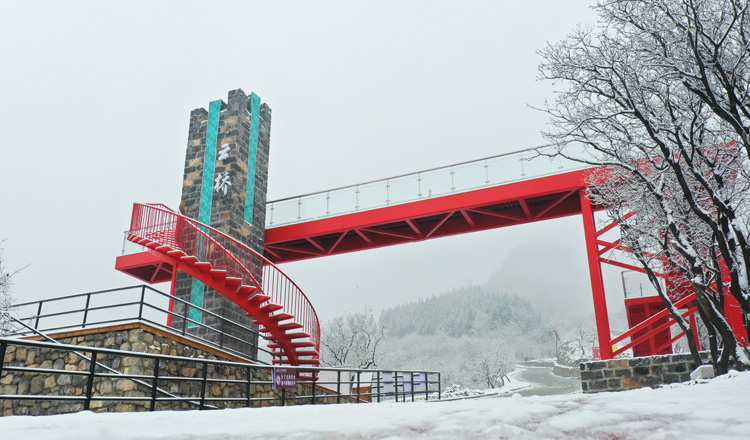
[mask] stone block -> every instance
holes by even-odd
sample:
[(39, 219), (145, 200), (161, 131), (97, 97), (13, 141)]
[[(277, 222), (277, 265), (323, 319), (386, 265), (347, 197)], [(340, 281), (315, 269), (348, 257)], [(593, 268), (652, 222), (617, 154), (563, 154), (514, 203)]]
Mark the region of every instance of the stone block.
[(41, 392), (44, 388), (44, 381), (43, 377), (39, 376), (36, 376), (31, 379), (30, 387), (29, 392), (30, 390), (30, 394), (40, 394)]
[(681, 382), (680, 379), (679, 375), (675, 374), (667, 374), (663, 375), (664, 383), (668, 384)]
[(603, 372), (601, 370), (599, 371), (585, 371), (581, 372), (581, 380), (590, 380), (601, 379), (605, 376), (603, 376)]
[(128, 332), (128, 341), (132, 343), (139, 341), (141, 337), (142, 330), (140, 329), (133, 329)]
[(633, 370), (633, 374), (637, 376), (647, 376), (651, 373), (649, 367), (646, 367), (640, 366), (638, 367), (634, 367)]
[(612, 390), (619, 389), (621, 386), (621, 379), (609, 379), (607, 383), (608, 383), (608, 388)]
[(142, 341), (137, 341), (132, 343), (131, 344), (131, 350), (137, 352), (145, 352), (149, 349), (146, 343)]
[(18, 384), (17, 393), (20, 394), (27, 394), (28, 391), (30, 386), (30, 378), (26, 377), (23, 377)]
[(122, 359), (122, 363), (123, 367), (128, 367), (136, 365), (139, 362), (139, 358), (138, 358), (134, 356), (127, 356)]
[(121, 392), (132, 391), (137, 389), (136, 383), (131, 380), (127, 379), (121, 379), (116, 382), (116, 386), (115, 387), (117, 391)]
[(587, 365), (587, 370), (600, 370), (606, 367), (606, 362), (602, 361), (597, 361), (593, 362), (588, 362)]
[(615, 370), (615, 376), (618, 377), (631, 377), (632, 375), (632, 373), (630, 369), (626, 368), (622, 368), (622, 369)]
[(115, 388), (115, 384), (114, 380), (105, 380), (101, 382), (100, 381), (98, 388), (100, 394), (103, 395), (111, 395), (113, 392)]
[(640, 388), (644, 386), (644, 381), (642, 377), (640, 378), (623, 378), (621, 382), (623, 388), (627, 389)]
[(628, 360), (628, 364), (630, 367), (641, 366), (646, 366), (650, 365), (651, 361), (650, 358), (646, 357), (636, 357), (638, 358), (633, 358)]
[(54, 376), (48, 376), (44, 381), (44, 387), (45, 389), (49, 389), (53, 388), (56, 384), (56, 381)]
[(694, 370), (690, 374), (690, 379), (692, 380), (705, 379), (709, 379), (715, 377), (714, 369), (712, 365), (701, 365)]
[(687, 371), (687, 367), (686, 364), (682, 363), (678, 363), (674, 364), (670, 364), (666, 366), (666, 371), (672, 373), (683, 373)]
[(628, 360), (626, 359), (614, 359), (609, 362), (609, 368), (617, 369), (620, 368), (627, 368), (628, 366)]
[(692, 356), (689, 354), (677, 354), (675, 355), (671, 355), (670, 358), (670, 362), (672, 363), (685, 362), (685, 363), (690, 362), (693, 360)]

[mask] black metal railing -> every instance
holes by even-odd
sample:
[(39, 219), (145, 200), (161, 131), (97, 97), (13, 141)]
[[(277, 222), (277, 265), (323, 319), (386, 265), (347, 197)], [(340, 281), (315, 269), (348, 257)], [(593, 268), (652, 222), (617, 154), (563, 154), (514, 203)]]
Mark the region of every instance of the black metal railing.
[[(185, 336), (207, 345), (215, 347), (249, 360), (270, 364), (273, 352), (266, 347), (272, 341), (252, 328), (192, 304), (188, 301), (167, 294), (145, 285), (139, 285), (84, 293), (12, 305), (10, 312), (15, 319), (25, 324), (16, 326), (7, 336), (20, 337), (32, 335), (37, 332), (46, 333), (139, 321)], [(190, 318), (192, 309), (201, 311), (202, 321), (197, 321)], [(171, 320), (171, 325), (166, 324)]]
[[(292, 389), (274, 390), (274, 367), (257, 364), (172, 356), (7, 338), (0, 339), (0, 402), (10, 401), (12, 414), (53, 414), (86, 410), (109, 411), (204, 409), (290, 405), (294, 404), (357, 403), (391, 401), (440, 400), (440, 372), (420, 371), (365, 370), (343, 368), (283, 367), (287, 372), (292, 371), (297, 380)], [(34, 361), (29, 362), (30, 352), (34, 353)], [(29, 387), (29, 379), (38, 383)], [(38, 402), (50, 402), (42, 406)]]

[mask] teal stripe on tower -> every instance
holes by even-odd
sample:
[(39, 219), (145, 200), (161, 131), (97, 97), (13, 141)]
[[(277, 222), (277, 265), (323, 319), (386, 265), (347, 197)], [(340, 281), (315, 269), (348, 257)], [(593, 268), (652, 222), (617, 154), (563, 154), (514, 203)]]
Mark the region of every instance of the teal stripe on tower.
[[(222, 104), (221, 99), (210, 103), (208, 116), (207, 129), (200, 202), (198, 221), (210, 226), (212, 199), (215, 169), (216, 151), (220, 115)], [(193, 277), (192, 283), (190, 303), (201, 308), (203, 304), (204, 284)], [(201, 313), (199, 310), (190, 308), (189, 319), (199, 322), (201, 321)], [(196, 249), (201, 249), (200, 242)]]
[(257, 150), (259, 133), (260, 111), (260, 99), (255, 93), (251, 93), (250, 99), (251, 115), (251, 127), (248, 158), (248, 171), (246, 193), (245, 221), (252, 225), (253, 210), (255, 187), (256, 166), (257, 158)]
[(210, 103), (209, 110), (206, 140), (205, 156), (201, 192), (199, 215), (198, 221), (210, 226), (211, 209), (214, 179), (217, 140), (220, 114), (222, 103), (221, 99)]

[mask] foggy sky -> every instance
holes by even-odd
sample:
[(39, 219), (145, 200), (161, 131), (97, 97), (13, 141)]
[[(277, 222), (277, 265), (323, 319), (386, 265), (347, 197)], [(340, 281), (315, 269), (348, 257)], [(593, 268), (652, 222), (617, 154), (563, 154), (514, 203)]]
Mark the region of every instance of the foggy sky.
[[(5, 262), (12, 267), (32, 264), (16, 277), (15, 298), (24, 301), (134, 284), (138, 281), (114, 270), (114, 262), (122, 247), (122, 233), (128, 226), (133, 202), (160, 202), (176, 208), (180, 197), (190, 111), (227, 96), (233, 88), (256, 93), (273, 109), (269, 179), (269, 200), (430, 168), (540, 145), (546, 116), (528, 107), (554, 97), (551, 84), (537, 82), (538, 51), (546, 42), (559, 40), (578, 23), (596, 19), (585, 1), (541, 1), (527, 2), (401, 2), (168, 2), (0, 2), (0, 125), (3, 135), (0, 159), (0, 238), (5, 237)], [(592, 312), (580, 217), (282, 265), (282, 269), (308, 294), (322, 319), (371, 305), (375, 310), (463, 286), (486, 283), (493, 273), (512, 266), (514, 289), (566, 298), (587, 313)], [(610, 308), (621, 307), (621, 292), (615, 272), (609, 287)], [(516, 282), (524, 277), (535, 282), (525, 287)]]

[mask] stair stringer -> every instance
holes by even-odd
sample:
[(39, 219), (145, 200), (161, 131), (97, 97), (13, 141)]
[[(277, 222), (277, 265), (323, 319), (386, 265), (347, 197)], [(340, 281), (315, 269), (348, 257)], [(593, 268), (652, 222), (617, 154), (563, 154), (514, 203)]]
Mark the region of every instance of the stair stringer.
[[(252, 296), (246, 297), (237, 293), (244, 284), (234, 288), (228, 287), (225, 280), (219, 280), (213, 277), (208, 270), (204, 271), (196, 267), (194, 263), (190, 263), (166, 254), (172, 250), (182, 250), (173, 248), (158, 250), (153, 246), (146, 246), (149, 252), (156, 257), (195, 278), (217, 291), (244, 310), (264, 328), (264, 332), (270, 334), (272, 339), (281, 345), (282, 350), (278, 355), (280, 359), (287, 358), (286, 363), (293, 366), (300, 366), (300, 355), (305, 356), (309, 353), (317, 361), (317, 351), (305, 351), (298, 353), (292, 345), (292, 340), (286, 330), (280, 328), (281, 322), (288, 321), (276, 321), (272, 319), (273, 314), (263, 313), (260, 309), (271, 302), (267, 301), (257, 303), (250, 300), (252, 297), (263, 293), (261, 286), (250, 286), (256, 289)], [(155, 246), (161, 248), (167, 246), (150, 239), (133, 234), (129, 234), (128, 240), (135, 242), (144, 239), (161, 246)], [(283, 314), (283, 308), (278, 312)]]

